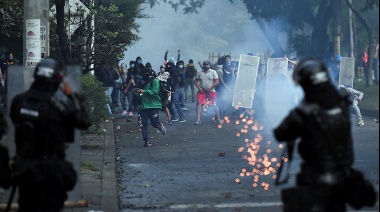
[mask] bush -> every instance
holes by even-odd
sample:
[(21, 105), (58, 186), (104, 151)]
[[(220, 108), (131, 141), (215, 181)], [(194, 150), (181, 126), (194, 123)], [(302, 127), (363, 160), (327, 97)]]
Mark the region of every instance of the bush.
[(89, 116), (90, 122), (91, 120), (92, 125), (87, 131), (87, 133), (93, 133), (98, 132), (101, 127), (101, 125), (108, 116), (108, 112), (106, 106), (108, 99), (105, 93), (106, 89), (102, 85), (92, 74), (86, 74), (82, 76), (81, 82), (82, 86), (82, 90), (86, 99), (84, 104)]

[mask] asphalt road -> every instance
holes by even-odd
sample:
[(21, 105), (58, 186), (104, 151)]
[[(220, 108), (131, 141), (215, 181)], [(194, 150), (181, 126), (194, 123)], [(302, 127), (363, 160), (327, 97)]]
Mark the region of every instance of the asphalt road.
[[(296, 156), (291, 167), (292, 177), (286, 186), (275, 186), (273, 177), (276, 173), (278, 160), (282, 150), (273, 138), (271, 131), (271, 123), (263, 117), (254, 119), (254, 123), (243, 122), (238, 115), (231, 116), (230, 122), (219, 126), (212, 121), (213, 111), (211, 107), (202, 118), (202, 125), (194, 125), (195, 117), (195, 105), (187, 103), (187, 107), (191, 110), (185, 112), (187, 122), (183, 123), (174, 122), (172, 126), (165, 125), (167, 129), (167, 135), (161, 135), (155, 128), (150, 128), (152, 147), (143, 147), (144, 142), (138, 128), (136, 115), (128, 123), (125, 118), (113, 120), (117, 138), (115, 146), (117, 159), (116, 168), (121, 211), (220, 211), (281, 211), (280, 190), (294, 184), (295, 175), (298, 171), (299, 160)], [(361, 127), (353, 126), (352, 130), (355, 143), (356, 162), (354, 166), (365, 172), (367, 177), (379, 188), (379, 125), (374, 122), (374, 117), (363, 117), (366, 125)], [(247, 145), (255, 146), (256, 152), (247, 152)], [(361, 211), (379, 211), (378, 203), (375, 208), (366, 208)], [(166, 120), (165, 114), (161, 112), (160, 117), (162, 121)], [(251, 163), (256, 158), (255, 165)]]

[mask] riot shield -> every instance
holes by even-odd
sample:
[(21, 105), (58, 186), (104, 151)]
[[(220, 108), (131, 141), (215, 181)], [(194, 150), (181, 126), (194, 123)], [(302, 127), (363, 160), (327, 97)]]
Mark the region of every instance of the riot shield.
[(239, 65), (237, 74), (236, 79), (235, 87), (233, 97), (232, 106), (236, 107), (251, 108), (254, 97), (257, 76), (260, 57), (254, 56), (244, 55), (240, 55)]
[(285, 115), (294, 101), (295, 95), (290, 92), (293, 88), (288, 78), (288, 58), (269, 58), (267, 62), (266, 86), (265, 93), (265, 112), (268, 118), (272, 121), (276, 122), (281, 117)]
[(339, 85), (342, 85), (353, 88), (354, 71), (355, 63), (355, 58), (346, 57), (342, 57), (341, 61), (340, 62), (339, 82)]

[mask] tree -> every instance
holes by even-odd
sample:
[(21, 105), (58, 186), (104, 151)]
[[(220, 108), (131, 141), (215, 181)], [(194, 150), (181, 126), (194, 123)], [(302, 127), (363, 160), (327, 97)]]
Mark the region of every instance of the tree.
[(22, 52), (23, 48), (22, 44), (23, 14), (23, 0), (16, 0), (12, 1), (8, 0), (1, 0), (0, 3), (0, 59), (6, 55), (4, 54), (12, 52), (16, 58), (16, 60), (22, 57)]
[[(106, 64), (112, 64), (116, 63), (123, 58), (123, 54), (125, 50), (139, 40), (138, 32), (139, 26), (135, 19), (146, 18), (139, 6), (146, 0), (81, 0), (90, 10), (90, 15), (79, 20), (70, 19), (70, 14), (65, 13), (65, 7), (68, 3), (68, 0), (49, 0), (55, 15), (51, 20), (50, 35), (50, 39), (51, 55), (62, 59), (67, 64), (74, 63), (80, 63), (87, 72), (91, 64), (96, 60), (98, 60)], [(1, 28), (0, 35), (1, 40), (14, 37), (22, 37), (23, 29), (23, 0), (2, 0), (0, 4), (0, 24)], [(67, 25), (71, 23), (79, 26), (72, 36), (67, 33)], [(83, 15), (83, 8), (79, 8), (75, 12)], [(91, 26), (91, 19), (95, 19), (95, 27)], [(91, 39), (95, 37), (95, 42)]]
[[(284, 1), (272, 0), (242, 0), (246, 6), (248, 12), (252, 15), (252, 19), (257, 21), (275, 52), (281, 55), (290, 50), (282, 48), (278, 40), (278, 35), (282, 32), (288, 33), (291, 49), (295, 50), (299, 56), (315, 56), (320, 58), (324, 58), (334, 56), (332, 49), (333, 45), (331, 33), (331, 23), (333, 11), (332, 2), (335, 0), (288, 0)], [(202, 0), (197, 1), (193, 0), (166, 1), (150, 0), (148, 1), (152, 6), (161, 2), (170, 4), (176, 10), (182, 8), (184, 13), (196, 12), (203, 7), (206, 1)], [(368, 0), (364, 1), (359, 1), (358, 4), (364, 5), (364, 9), (359, 12), (363, 13), (367, 10), (379, 6), (379, 0)], [(237, 0), (230, 0), (232, 3)]]
[[(138, 31), (139, 25), (134, 21), (138, 18), (146, 18), (139, 6), (145, 1), (141, 0), (136, 1), (132, 0), (120, 1), (121, 0), (95, 1), (94, 4), (90, 1), (82, 1), (90, 11), (88, 15), (84, 18), (84, 8), (78, 8), (73, 12), (83, 18), (75, 19), (69, 18), (71, 14), (65, 14), (64, 7), (65, 0), (56, 0), (55, 3), (56, 8), (55, 13), (56, 24), (52, 22), (52, 27), (57, 30), (51, 32), (51, 41), (52, 55), (62, 58), (67, 63), (80, 63), (83, 67), (85, 73), (89, 72), (91, 64), (97, 61), (106, 64), (113, 65), (123, 58), (123, 54), (127, 49), (131, 45), (139, 40)], [(72, 35), (68, 35), (66, 27), (69, 23), (78, 27)], [(92, 19), (95, 23), (95, 26), (92, 25)]]
[[(347, 5), (351, 9), (363, 26), (367, 32), (368, 36), (368, 44), (369, 42), (368, 49), (368, 68), (366, 76), (366, 86), (371, 86), (372, 84), (372, 70), (371, 72), (373, 65), (373, 53), (377, 44), (375, 36), (373, 29), (371, 25), (366, 19), (363, 15), (364, 14), (360, 13), (358, 9), (354, 8), (352, 4), (348, 1), (350, 0), (345, 0)], [(380, 6), (379, 5), (379, 1), (371, 0), (367, 0), (366, 4), (363, 10), (372, 9), (374, 5)]]
[(23, 17), (23, 0), (2, 0), (0, 3), (0, 24), (1, 28), (0, 33), (0, 39), (4, 38), (8, 38), (12, 36), (15, 37), (22, 37)]

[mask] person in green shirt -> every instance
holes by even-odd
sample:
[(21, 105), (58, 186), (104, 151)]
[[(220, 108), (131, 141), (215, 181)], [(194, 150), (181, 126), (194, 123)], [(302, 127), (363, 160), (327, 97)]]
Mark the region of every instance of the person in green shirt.
[(140, 109), (138, 116), (139, 123), (142, 133), (143, 139), (145, 143), (144, 147), (150, 147), (151, 145), (149, 138), (148, 131), (148, 120), (154, 128), (156, 128), (164, 135), (166, 134), (166, 130), (164, 126), (159, 119), (159, 111), (162, 107), (160, 95), (160, 89), (159, 80), (155, 78), (153, 70), (148, 68), (144, 68), (142, 72), (141, 71), (142, 79), (135, 93), (141, 97)]

